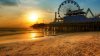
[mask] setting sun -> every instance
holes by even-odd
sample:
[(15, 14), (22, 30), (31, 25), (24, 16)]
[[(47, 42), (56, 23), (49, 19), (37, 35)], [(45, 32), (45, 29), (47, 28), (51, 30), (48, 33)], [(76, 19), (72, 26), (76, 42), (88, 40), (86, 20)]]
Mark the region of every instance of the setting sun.
[(35, 13), (30, 13), (28, 16), (28, 20), (31, 22), (37, 22), (38, 20), (39, 15)]

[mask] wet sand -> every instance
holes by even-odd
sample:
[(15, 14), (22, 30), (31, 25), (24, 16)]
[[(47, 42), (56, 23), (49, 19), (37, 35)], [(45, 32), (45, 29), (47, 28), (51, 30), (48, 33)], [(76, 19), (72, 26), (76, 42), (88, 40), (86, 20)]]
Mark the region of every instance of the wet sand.
[(31, 41), (26, 41), (16, 42), (12, 43), (0, 44), (0, 56), (100, 56), (100, 32), (85, 32), (81, 33), (68, 33), (56, 36), (46, 36), (46, 38), (41, 40), (35, 41), (29, 40)]

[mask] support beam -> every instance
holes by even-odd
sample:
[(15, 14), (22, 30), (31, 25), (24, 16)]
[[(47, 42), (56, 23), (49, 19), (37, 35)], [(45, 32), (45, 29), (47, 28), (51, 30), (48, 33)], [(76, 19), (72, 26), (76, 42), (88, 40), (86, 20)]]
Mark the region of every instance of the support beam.
[(57, 12), (55, 12), (55, 18), (54, 22), (58, 21), (57, 20)]
[(89, 7), (86, 13), (86, 17), (89, 12), (90, 12), (93, 17), (95, 17), (91, 10), (90, 9)]

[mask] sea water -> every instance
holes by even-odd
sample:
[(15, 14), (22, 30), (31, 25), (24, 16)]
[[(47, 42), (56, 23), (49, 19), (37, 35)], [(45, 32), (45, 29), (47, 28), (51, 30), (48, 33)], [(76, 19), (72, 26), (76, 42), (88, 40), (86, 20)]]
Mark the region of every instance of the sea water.
[(44, 37), (43, 32), (38, 31), (34, 30), (12, 30), (14, 31), (10, 30), (0, 30), (0, 45), (2, 43), (6, 43), (18, 41), (25, 40), (34, 40), (36, 38)]

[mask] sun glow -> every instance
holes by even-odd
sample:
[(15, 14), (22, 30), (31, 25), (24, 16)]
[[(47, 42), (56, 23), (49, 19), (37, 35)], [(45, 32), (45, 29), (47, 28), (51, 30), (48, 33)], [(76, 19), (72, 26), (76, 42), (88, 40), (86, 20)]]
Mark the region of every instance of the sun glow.
[(39, 17), (38, 14), (34, 13), (30, 13), (29, 16), (29, 21), (32, 22), (37, 22)]
[(43, 16), (41, 11), (33, 11), (29, 10), (31, 11), (27, 11), (23, 13), (22, 18), (25, 18), (23, 20), (26, 25), (27, 26), (31, 26), (35, 24), (43, 22)]
[(32, 12), (28, 14), (28, 18), (27, 18), (29, 22), (36, 23), (38, 21), (39, 15), (36, 13)]

